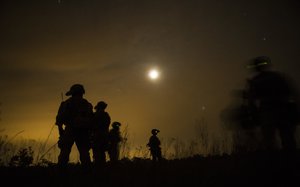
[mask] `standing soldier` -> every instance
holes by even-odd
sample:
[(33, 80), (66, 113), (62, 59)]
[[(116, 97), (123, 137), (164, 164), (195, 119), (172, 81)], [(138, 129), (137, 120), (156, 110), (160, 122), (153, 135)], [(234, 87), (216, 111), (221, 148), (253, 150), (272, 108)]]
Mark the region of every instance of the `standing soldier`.
[(298, 121), (298, 111), (297, 94), (295, 94), (295, 89), (282, 73), (270, 70), (271, 60), (268, 56), (261, 56), (254, 59), (248, 67), (254, 70), (255, 74), (249, 81), (248, 99), (258, 108), (259, 114), (259, 120), (264, 142), (264, 149), (271, 150), (275, 148), (275, 131), (278, 130), (281, 141), (281, 146), (284, 151), (296, 151), (296, 145), (295, 132)]
[(106, 156), (105, 151), (107, 150), (108, 144), (108, 140), (109, 126), (111, 122), (111, 120), (110, 116), (105, 110), (107, 106), (107, 104), (103, 101), (99, 101), (95, 107), (96, 111), (94, 114), (93, 120), (92, 141), (92, 145), (93, 157), (95, 164), (102, 164), (106, 162)]
[(112, 124), (112, 128), (109, 132), (109, 146), (108, 151), (110, 159), (111, 162), (115, 162), (118, 161), (119, 157), (119, 144), (122, 140), (121, 133), (120, 134), (120, 129), (121, 123), (117, 122), (113, 122)]
[(60, 149), (60, 153), (58, 157), (58, 164), (62, 166), (67, 165), (73, 144), (75, 142), (79, 152), (80, 156), (80, 161), (82, 165), (89, 165), (91, 162), (89, 152), (90, 147), (89, 136), (89, 132), (91, 124), (91, 118), (93, 114), (92, 106), (87, 100), (82, 97), (85, 92), (84, 87), (80, 84), (74, 84), (66, 94), (66, 96), (72, 96), (65, 101), (61, 102), (56, 119), (56, 125), (58, 126), (59, 132), (60, 137), (59, 138), (58, 145)]
[(158, 137), (157, 136), (158, 132), (161, 132), (157, 129), (152, 129), (151, 134), (152, 132), (152, 136), (151, 136), (147, 145), (150, 149), (151, 155), (152, 155), (152, 159), (154, 162), (159, 161), (163, 160), (162, 159), (161, 150), (161, 146), (160, 148), (161, 143)]

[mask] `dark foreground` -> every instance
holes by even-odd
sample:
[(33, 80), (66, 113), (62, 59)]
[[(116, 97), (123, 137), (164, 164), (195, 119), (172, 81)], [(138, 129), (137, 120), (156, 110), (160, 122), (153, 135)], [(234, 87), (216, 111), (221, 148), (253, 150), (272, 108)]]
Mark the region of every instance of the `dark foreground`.
[(117, 186), (121, 187), (128, 186), (132, 187), (137, 186), (202, 186), (202, 187), (211, 186), (300, 186), (300, 154), (298, 153), (292, 155), (288, 155), (281, 152), (273, 153), (251, 153), (246, 154), (204, 157), (198, 156), (180, 160), (171, 160), (155, 165), (147, 160), (136, 159), (132, 161), (123, 160), (117, 165), (108, 164), (102, 167), (97, 167), (83, 168), (78, 165), (72, 165), (63, 169), (55, 166), (47, 167), (11, 168), (4, 167), (0, 169), (0, 173), (1, 183), (7, 186), (51, 186), (55, 187), (64, 186), (84, 186), (88, 187), (95, 186)]

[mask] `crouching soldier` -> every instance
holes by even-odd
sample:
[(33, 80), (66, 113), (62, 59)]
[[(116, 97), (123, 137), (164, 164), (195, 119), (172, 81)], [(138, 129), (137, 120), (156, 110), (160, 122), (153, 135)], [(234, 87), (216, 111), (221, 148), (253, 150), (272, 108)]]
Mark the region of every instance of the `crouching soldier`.
[(157, 129), (152, 129), (151, 134), (152, 132), (152, 136), (151, 136), (147, 145), (149, 147), (152, 158), (153, 162), (160, 161), (162, 160), (161, 147), (160, 148), (161, 143), (158, 137), (157, 136), (158, 132), (161, 132)]

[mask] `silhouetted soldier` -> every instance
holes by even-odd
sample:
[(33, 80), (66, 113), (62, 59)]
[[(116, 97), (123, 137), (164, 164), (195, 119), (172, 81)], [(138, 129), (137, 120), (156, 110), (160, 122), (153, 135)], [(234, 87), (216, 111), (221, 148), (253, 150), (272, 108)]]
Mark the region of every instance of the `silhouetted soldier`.
[(158, 137), (157, 136), (158, 132), (161, 132), (157, 129), (153, 129), (151, 130), (152, 136), (150, 138), (148, 143), (147, 144), (148, 148), (149, 147), (153, 162), (154, 161), (161, 161), (162, 159), (161, 150), (161, 146), (160, 148), (161, 143)]
[(74, 84), (66, 94), (66, 96), (71, 96), (70, 98), (62, 102), (59, 108), (58, 113), (56, 117), (56, 125), (58, 126), (60, 138), (59, 139), (58, 145), (60, 149), (60, 153), (58, 157), (58, 164), (63, 166), (67, 165), (72, 147), (75, 142), (79, 152), (80, 156), (80, 161), (82, 165), (89, 165), (91, 162), (89, 152), (90, 147), (89, 136), (89, 132), (91, 124), (91, 118), (93, 114), (93, 109), (91, 104), (87, 100), (82, 97), (85, 92), (83, 85), (78, 84)]
[(248, 81), (249, 85), (249, 89), (246, 95), (250, 102), (257, 107), (258, 111), (259, 122), (261, 127), (265, 149), (270, 150), (274, 149), (275, 141), (275, 132), (278, 128), (281, 141), (282, 149), (287, 151), (291, 151), (296, 149), (296, 142), (294, 133), (298, 119), (298, 115), (296, 97), (293, 89), (286, 77), (279, 73), (274, 71), (270, 71), (269, 68), (271, 64), (270, 58), (266, 56), (261, 56), (254, 59), (248, 67), (252, 69), (257, 73), (253, 78)]
[(119, 144), (122, 140), (121, 133), (120, 134), (120, 129), (121, 123), (117, 122), (113, 122), (112, 124), (112, 128), (109, 132), (109, 146), (108, 151), (110, 159), (111, 162), (115, 162), (118, 161), (119, 157)]
[(92, 141), (92, 146), (93, 156), (95, 164), (102, 164), (106, 162), (106, 155), (105, 153), (108, 148), (108, 140), (109, 126), (111, 122), (111, 120), (110, 116), (105, 110), (107, 106), (107, 104), (103, 101), (99, 101), (95, 107), (96, 111), (94, 114), (93, 120)]

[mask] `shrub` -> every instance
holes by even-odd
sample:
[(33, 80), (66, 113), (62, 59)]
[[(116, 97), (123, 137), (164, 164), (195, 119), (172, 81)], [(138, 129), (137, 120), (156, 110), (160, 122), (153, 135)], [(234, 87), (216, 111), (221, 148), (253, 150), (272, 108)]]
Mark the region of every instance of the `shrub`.
[(33, 162), (33, 155), (34, 153), (31, 147), (27, 147), (29, 148), (20, 148), (17, 154), (15, 155), (10, 159), (9, 166), (16, 167), (29, 167)]

